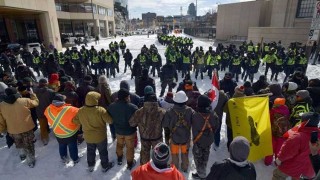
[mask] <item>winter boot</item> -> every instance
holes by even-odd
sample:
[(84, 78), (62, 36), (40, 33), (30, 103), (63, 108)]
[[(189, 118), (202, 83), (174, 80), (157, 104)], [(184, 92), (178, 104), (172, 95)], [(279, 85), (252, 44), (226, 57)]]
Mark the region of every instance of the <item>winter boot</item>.
[(133, 162), (127, 162), (127, 169), (130, 170), (135, 166), (136, 162), (136, 160), (133, 160)]
[(69, 163), (69, 158), (66, 156), (62, 157), (61, 158), (61, 162), (65, 164)]
[(93, 172), (94, 168), (94, 166), (89, 166), (88, 169), (89, 172)]
[(30, 168), (34, 168), (35, 164), (35, 158), (34, 157), (30, 157), (28, 154), (27, 159), (28, 160), (26, 160), (28, 165)]
[(119, 156), (117, 160), (119, 166), (122, 165), (123, 157), (124, 156)]
[(198, 174), (199, 173), (192, 173), (192, 178), (195, 179), (205, 180), (205, 178), (200, 178)]
[(23, 161), (26, 159), (26, 153), (24, 149), (20, 149), (19, 152), (20, 160)]
[(108, 167), (102, 168), (102, 172), (106, 173), (104, 172), (106, 172), (114, 166), (114, 162), (109, 162), (107, 166)]

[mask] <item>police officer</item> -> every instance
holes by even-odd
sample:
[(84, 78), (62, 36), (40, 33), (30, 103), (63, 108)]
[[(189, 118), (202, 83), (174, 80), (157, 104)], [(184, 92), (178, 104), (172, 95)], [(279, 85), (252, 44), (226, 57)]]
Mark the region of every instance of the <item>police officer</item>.
[(101, 70), (100, 69), (100, 65), (101, 57), (99, 56), (97, 51), (92, 51), (93, 53), (91, 57), (91, 61), (92, 65), (91, 63), (91, 68), (94, 69), (95, 73), (96, 76), (97, 74), (99, 69), (99, 74)]
[(265, 74), (263, 74), (267, 77), (268, 70), (271, 69), (271, 71), (274, 71), (274, 64), (277, 58), (275, 54), (275, 49), (271, 49), (271, 51), (269, 51), (269, 53), (265, 55), (264, 59), (263, 57), (263, 62), (267, 64), (266, 65)]
[(151, 72), (153, 75), (154, 78), (155, 76), (155, 72), (157, 69), (157, 73), (159, 77), (160, 75), (159, 76), (160, 70), (161, 65), (162, 67), (162, 59), (160, 55), (157, 50), (158, 49), (153, 49), (151, 52), (152, 67)]
[(190, 74), (191, 58), (191, 54), (187, 47), (185, 47), (182, 54), (182, 78), (186, 77), (185, 76), (185, 75)]
[(122, 38), (119, 44), (120, 48), (122, 52), (123, 55), (125, 53), (126, 45), (126, 44)]
[(126, 51), (123, 56), (125, 63), (124, 73), (126, 73), (127, 67), (129, 67), (131, 71), (131, 64), (133, 57), (129, 49), (126, 49)]

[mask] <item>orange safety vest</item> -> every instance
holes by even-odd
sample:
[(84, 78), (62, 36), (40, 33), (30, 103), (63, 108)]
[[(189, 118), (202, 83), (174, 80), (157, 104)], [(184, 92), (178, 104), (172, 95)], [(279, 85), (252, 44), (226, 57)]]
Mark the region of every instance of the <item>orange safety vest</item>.
[(58, 107), (51, 104), (52, 105), (49, 105), (45, 111), (44, 115), (48, 118), (48, 122), (53, 130), (54, 134), (59, 138), (67, 138), (72, 136), (77, 133), (78, 129), (79, 129), (79, 125), (73, 123), (72, 120), (76, 115), (79, 109), (68, 104)]

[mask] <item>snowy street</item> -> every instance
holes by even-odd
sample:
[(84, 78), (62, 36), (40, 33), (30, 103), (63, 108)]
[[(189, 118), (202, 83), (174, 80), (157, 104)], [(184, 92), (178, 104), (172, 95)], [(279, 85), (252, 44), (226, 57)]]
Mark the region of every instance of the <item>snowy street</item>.
[[(21, 179), (28, 180), (43, 179), (58, 180), (62, 179), (77, 180), (102, 179), (111, 180), (131, 180), (130, 171), (126, 169), (126, 162), (121, 166), (116, 165), (106, 173), (101, 172), (100, 160), (97, 155), (95, 170), (91, 173), (87, 171), (86, 150), (86, 145), (84, 141), (79, 147), (79, 154), (83, 156), (78, 164), (74, 166), (72, 162), (66, 165), (61, 162), (58, 149), (58, 144), (52, 132), (50, 134), (50, 140), (47, 146), (44, 147), (40, 139), (39, 130), (35, 132), (37, 140), (35, 144), (36, 160), (36, 164), (34, 168), (29, 168), (26, 163), (20, 161), (18, 150), (13, 146), (9, 149), (7, 148), (5, 138), (0, 138), (0, 180), (12, 180)], [(163, 64), (165, 64), (164, 52), (166, 47), (158, 43), (156, 35), (150, 35), (149, 39), (147, 35), (140, 35), (142, 36), (120, 37), (114, 39), (100, 40), (100, 43), (94, 47), (99, 51), (101, 48), (108, 49), (110, 41), (115, 41), (119, 42), (122, 38), (126, 43), (127, 47), (131, 52), (134, 58), (139, 54), (142, 46), (145, 45), (149, 48), (154, 43), (158, 49), (159, 53), (162, 57)], [(206, 173), (209, 173), (211, 167), (214, 162), (223, 160), (229, 156), (226, 145), (227, 142), (225, 121), (223, 122), (221, 132), (221, 145), (215, 150), (212, 146)], [(131, 70), (124, 74), (124, 61), (120, 52), (121, 59), (120, 62), (120, 73), (116, 74), (116, 78), (109, 79), (109, 84), (113, 93), (119, 89), (120, 80), (127, 80), (130, 85), (131, 92), (134, 92), (134, 80), (131, 80)], [(257, 161), (255, 165), (258, 180), (270, 180), (272, 176), (272, 172), (275, 167), (274, 165), (266, 167), (262, 161)], [(203, 93), (211, 88), (211, 81), (205, 72), (204, 76), (204, 80), (199, 79), (195, 80), (193, 72), (191, 75), (192, 80), (196, 82), (201, 93)], [(116, 142), (112, 143), (112, 139), (108, 128), (109, 154), (110, 161), (116, 162)], [(319, 65), (309, 65), (307, 72), (308, 79), (319, 78), (320, 70)], [(183, 173), (187, 179), (192, 179), (191, 174), (195, 172), (195, 165), (193, 161), (192, 148), (189, 151), (189, 169), (188, 173)], [(198, 46), (203, 46), (205, 53), (213, 43), (205, 42), (195, 39), (193, 50)], [(156, 85), (156, 93), (158, 97), (161, 89), (160, 84), (160, 80), (156, 75), (155, 79)], [(136, 168), (139, 164), (140, 143), (135, 151), (135, 158), (137, 162)], [(255, 76), (254, 83), (264, 71), (264, 67), (261, 67)], [(278, 76), (281, 83), (285, 75), (282, 74)], [(219, 72), (220, 80), (226, 72)], [(179, 82), (182, 82), (181, 73), (179, 73)], [(88, 49), (95, 43), (88, 43)], [(269, 71), (268, 79), (272, 73)], [(241, 79), (239, 84), (243, 83)], [(177, 91), (175, 87), (174, 92)]]

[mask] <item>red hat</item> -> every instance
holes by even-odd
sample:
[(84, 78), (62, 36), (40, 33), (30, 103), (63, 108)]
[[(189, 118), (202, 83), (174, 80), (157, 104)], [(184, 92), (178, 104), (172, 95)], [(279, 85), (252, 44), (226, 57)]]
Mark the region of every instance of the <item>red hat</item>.
[(274, 101), (274, 105), (285, 105), (286, 100), (284, 99), (286, 98), (276, 98)]
[(52, 75), (51, 73), (49, 80), (49, 84), (55, 84), (59, 82), (59, 75), (57, 73), (53, 73)]

